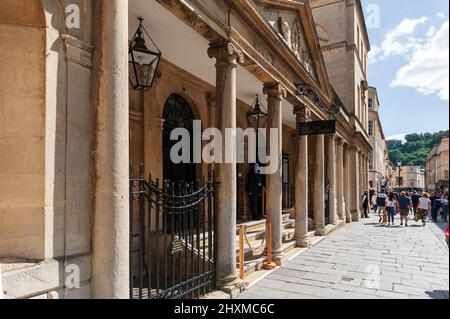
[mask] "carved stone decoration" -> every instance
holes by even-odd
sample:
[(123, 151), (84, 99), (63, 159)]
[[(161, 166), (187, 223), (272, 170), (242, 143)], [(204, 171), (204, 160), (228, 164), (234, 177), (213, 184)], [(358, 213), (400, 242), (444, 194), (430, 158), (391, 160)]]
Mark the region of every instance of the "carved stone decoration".
[(292, 50), (296, 56), (301, 62), (303, 57), (302, 54), (302, 40), (301, 31), (297, 21), (295, 21), (292, 28), (291, 39), (292, 46)]
[(278, 28), (278, 32), (279, 32), (290, 49), (292, 49), (291, 30), (289, 25), (288, 22), (284, 21), (282, 17), (279, 17), (277, 24)]

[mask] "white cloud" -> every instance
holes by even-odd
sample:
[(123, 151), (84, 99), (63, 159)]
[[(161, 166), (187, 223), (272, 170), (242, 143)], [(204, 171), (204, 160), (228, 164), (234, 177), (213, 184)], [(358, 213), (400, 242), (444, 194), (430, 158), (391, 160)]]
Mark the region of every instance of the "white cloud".
[(407, 65), (403, 66), (397, 73), (395, 80), (391, 84), (392, 87), (410, 87), (415, 89), (425, 95), (429, 95), (434, 94), (438, 95), (441, 100), (449, 101), (449, 21), (447, 20), (439, 29), (432, 32), (428, 32), (425, 44), (418, 44), (413, 51)]
[[(428, 17), (422, 17), (418, 19), (405, 19), (398, 25), (392, 30), (387, 33), (384, 40), (381, 45), (381, 49), (383, 53), (382, 57), (379, 59), (383, 59), (389, 56), (399, 55), (403, 55), (409, 52), (413, 48), (417, 45), (417, 39), (411, 36), (415, 31), (418, 26), (423, 24), (428, 21)], [(407, 39), (403, 39), (408, 35)]]
[(445, 18), (445, 14), (443, 12), (439, 12), (438, 14), (437, 12), (436, 18), (440, 18), (444, 19)]
[(410, 134), (409, 133), (405, 133), (403, 134), (399, 134), (388, 137), (387, 138), (386, 140), (400, 140), (404, 143), (406, 142), (406, 138), (405, 140), (406, 135)]

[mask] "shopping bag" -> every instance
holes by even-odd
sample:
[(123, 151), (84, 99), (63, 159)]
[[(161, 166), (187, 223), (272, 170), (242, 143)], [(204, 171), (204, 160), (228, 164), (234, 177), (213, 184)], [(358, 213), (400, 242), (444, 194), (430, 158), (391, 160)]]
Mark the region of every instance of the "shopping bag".
[(383, 212), (383, 216), (382, 214), (383, 218), (383, 223), (386, 223), (387, 221), (387, 213), (385, 209)]
[(416, 211), (414, 219), (417, 223), (419, 221), (420, 217), (419, 213), (417, 212)]

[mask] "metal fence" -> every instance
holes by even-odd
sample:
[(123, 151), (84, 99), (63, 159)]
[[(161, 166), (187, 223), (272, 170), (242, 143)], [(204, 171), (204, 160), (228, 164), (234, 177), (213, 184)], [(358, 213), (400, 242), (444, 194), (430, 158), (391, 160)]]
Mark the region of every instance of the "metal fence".
[(213, 176), (209, 174), (208, 179), (202, 182), (176, 183), (154, 181), (150, 178), (146, 181), (141, 174), (139, 178), (130, 180), (130, 298), (135, 299), (167, 299), (198, 298), (211, 290), (214, 280), (214, 191)]

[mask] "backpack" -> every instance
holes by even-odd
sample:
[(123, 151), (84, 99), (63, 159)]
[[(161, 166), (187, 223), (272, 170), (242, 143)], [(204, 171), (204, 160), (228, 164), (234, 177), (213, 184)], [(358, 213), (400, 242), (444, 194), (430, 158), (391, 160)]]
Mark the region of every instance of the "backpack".
[(377, 201), (376, 201), (378, 206), (381, 207), (385, 207), (386, 205), (387, 195), (385, 194), (379, 194), (377, 197)]

